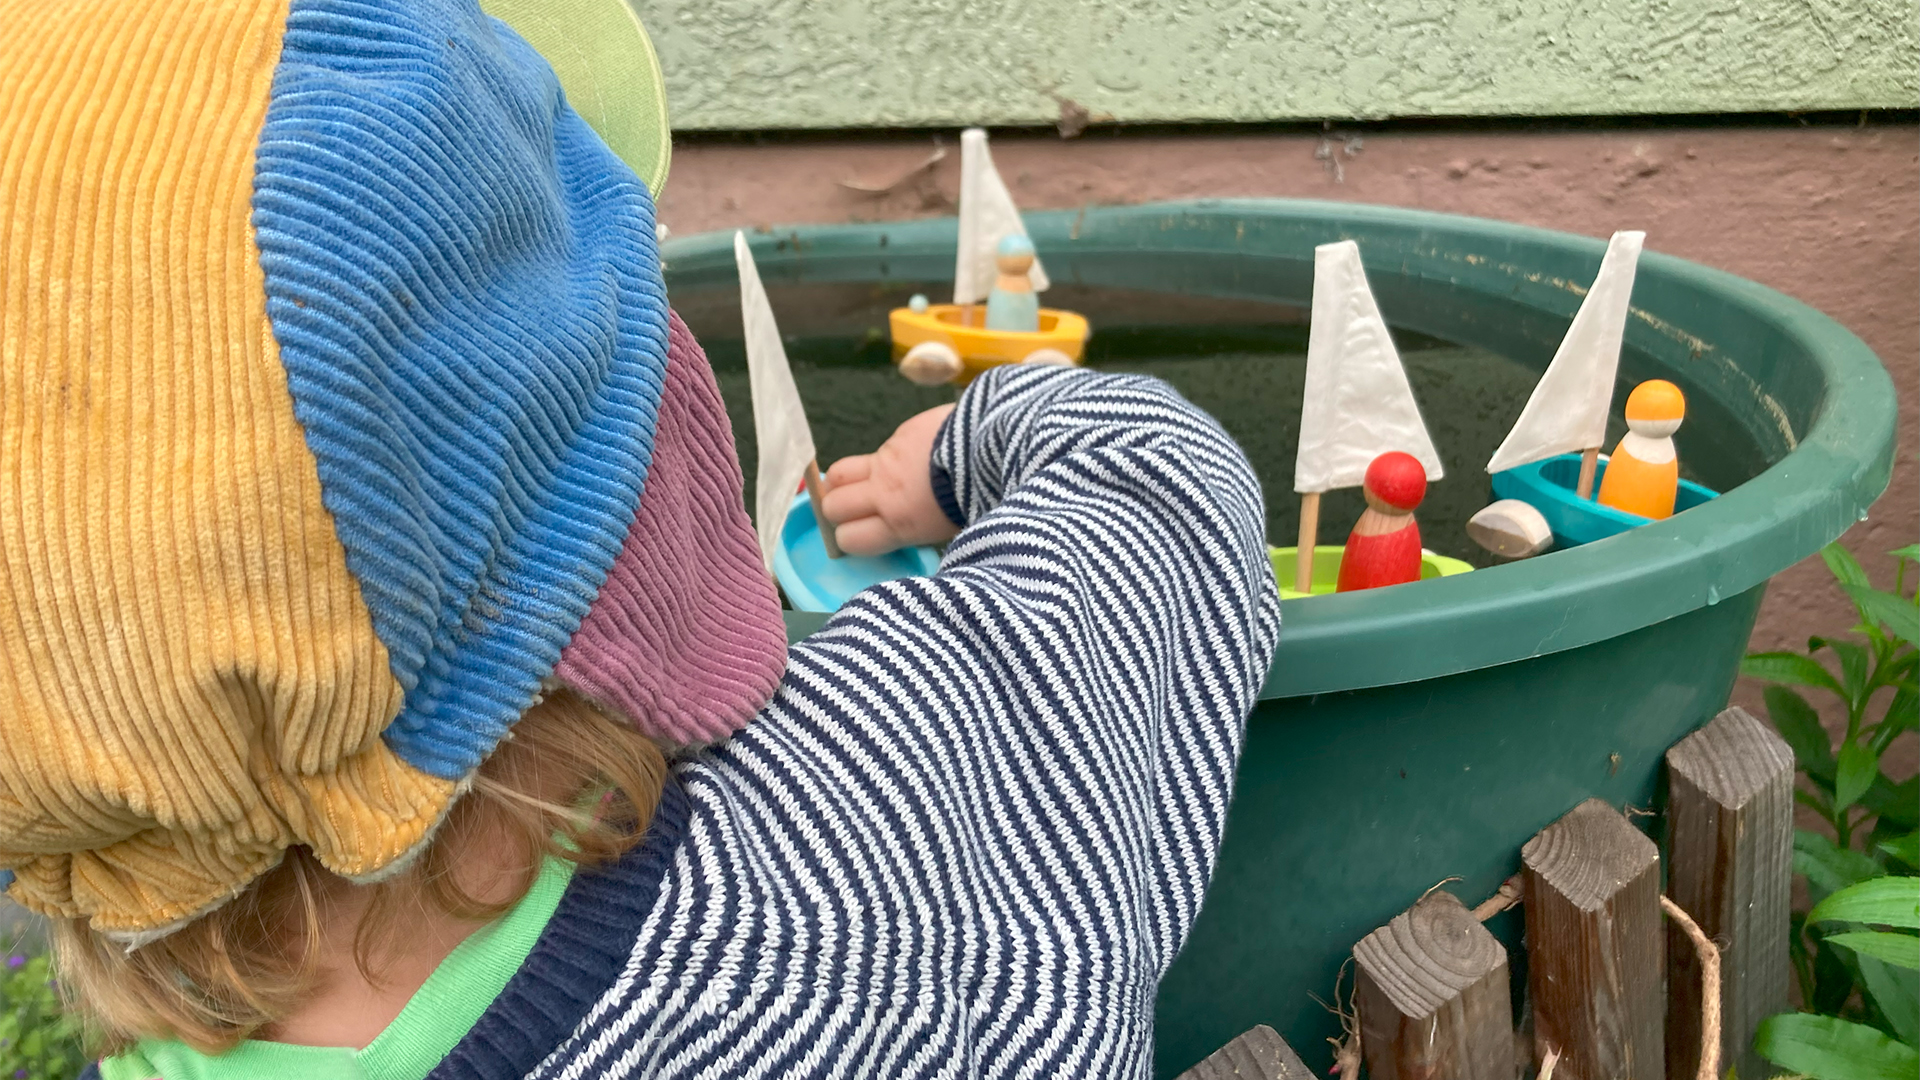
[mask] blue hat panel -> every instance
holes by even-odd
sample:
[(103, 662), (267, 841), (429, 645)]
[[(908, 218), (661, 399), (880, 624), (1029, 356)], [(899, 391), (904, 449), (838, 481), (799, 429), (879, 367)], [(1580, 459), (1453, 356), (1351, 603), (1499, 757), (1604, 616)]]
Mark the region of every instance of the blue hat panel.
[(547, 63), (470, 0), (420, 0), (403, 4), (294, 0), (258, 151), (253, 218), (266, 280), (267, 310), (335, 527), (406, 701), (384, 737), (404, 759), (432, 775), (454, 778), (472, 771), (530, 702), (586, 613), (630, 528), (644, 483), (666, 364), (667, 313), (648, 191), (566, 104)]

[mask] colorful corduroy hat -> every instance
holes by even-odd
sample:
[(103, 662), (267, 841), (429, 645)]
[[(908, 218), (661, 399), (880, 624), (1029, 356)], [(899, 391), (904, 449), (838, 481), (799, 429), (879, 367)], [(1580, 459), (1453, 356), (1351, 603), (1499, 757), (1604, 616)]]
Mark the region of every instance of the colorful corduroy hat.
[[(630, 11), (558, 67), (470, 0), (0, 0), (0, 872), (13, 872), (12, 898), (130, 942), (152, 938), (219, 905), (303, 843), (334, 873), (372, 881), (420, 849), (472, 773), (544, 689), (565, 685), (670, 744), (708, 743), (739, 728), (770, 696), (784, 664), (784, 629), (744, 508), (730, 430), (706, 359), (666, 306), (649, 188), (664, 175), (667, 149), (658, 68)], [(592, 96), (603, 137), (569, 106), (577, 93)]]

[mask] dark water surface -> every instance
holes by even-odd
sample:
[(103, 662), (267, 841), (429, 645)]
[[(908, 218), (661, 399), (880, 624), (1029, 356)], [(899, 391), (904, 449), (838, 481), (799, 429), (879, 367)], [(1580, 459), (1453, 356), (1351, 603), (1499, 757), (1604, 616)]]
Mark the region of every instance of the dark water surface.
[[(1088, 363), (1095, 369), (1144, 373), (1164, 379), (1213, 416), (1239, 441), (1254, 465), (1267, 495), (1269, 540), (1277, 545), (1293, 544), (1298, 528), (1298, 497), (1291, 491), (1305, 369), (1305, 339), (1296, 327), (1217, 332), (1188, 328), (1126, 331), (1097, 336)], [(1465, 521), (1490, 500), (1490, 486), (1483, 467), (1517, 415), (1538, 376), (1533, 370), (1488, 352), (1421, 338), (1403, 341), (1402, 360), (1448, 475), (1432, 486), (1418, 515), (1427, 547), (1480, 565), (1485, 556), (1465, 535)], [(823, 467), (840, 456), (871, 451), (902, 421), (920, 411), (956, 399), (952, 388), (922, 388), (900, 377), (887, 361), (886, 342), (839, 339), (800, 339), (787, 344)], [(749, 386), (739, 341), (707, 342), (735, 432), (752, 506), (755, 453)], [(1365, 506), (1358, 489), (1328, 493), (1322, 505), (1322, 543), (1339, 543)]]
[[(1297, 535), (1298, 497), (1292, 489), (1307, 345), (1306, 311), (1295, 305), (1064, 286), (1048, 292), (1048, 302), (1087, 314), (1094, 328), (1086, 359), (1096, 369), (1147, 373), (1164, 379), (1219, 420), (1247, 451), (1266, 492), (1268, 539), (1277, 546), (1292, 545)], [(873, 450), (904, 420), (920, 411), (956, 399), (956, 390), (915, 386), (894, 372), (885, 327), (886, 313), (916, 290), (939, 296), (948, 286), (941, 283), (787, 284), (769, 281), (769, 290), (824, 467), (839, 457)], [(1481, 567), (1493, 560), (1464, 533), (1466, 520), (1493, 498), (1484, 466), (1517, 418), (1552, 352), (1521, 360), (1395, 328), (1394, 338), (1447, 475), (1432, 485), (1418, 516), (1425, 546)], [(676, 289), (673, 302), (709, 352), (732, 421), (752, 506), (756, 448), (736, 291), (729, 288)], [(1765, 460), (1731, 413), (1689, 388), (1689, 420), (1678, 438), (1683, 475), (1723, 492), (1764, 468)], [(1326, 494), (1321, 510), (1321, 543), (1341, 543), (1365, 506), (1358, 488)], [(1664, 374), (1630, 350), (1624, 355), (1606, 442), (1609, 447), (1625, 432), (1621, 412), (1627, 392), (1640, 379)]]

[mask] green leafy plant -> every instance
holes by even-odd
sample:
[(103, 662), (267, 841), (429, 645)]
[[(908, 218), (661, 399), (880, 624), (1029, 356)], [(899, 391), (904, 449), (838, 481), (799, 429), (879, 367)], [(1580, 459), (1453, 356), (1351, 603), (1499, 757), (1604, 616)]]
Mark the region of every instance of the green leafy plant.
[(0, 971), (0, 1077), (15, 1080), (72, 1080), (87, 1064), (78, 1023), (63, 1009), (46, 955), (17, 952), (7, 956)]
[[(1893, 551), (1898, 567), (1892, 592), (1876, 589), (1852, 554), (1834, 543), (1821, 552), (1825, 563), (1854, 604), (1860, 620), (1845, 637), (1809, 637), (1807, 650), (1751, 653), (1742, 672), (1769, 682), (1763, 694), (1772, 722), (1794, 752), (1800, 776), (1794, 797), (1829, 823), (1834, 837), (1806, 829), (1795, 832), (1793, 869), (1806, 878), (1812, 907), (1793, 916), (1791, 947), (1794, 969), (1808, 1012), (1774, 1015), (1756, 1033), (1755, 1048), (1780, 1067), (1817, 1080), (1912, 1080), (1920, 1070), (1920, 881), (1920, 779), (1892, 780), (1881, 768), (1883, 755), (1897, 738), (1920, 722), (1916, 667), (1920, 662), (1920, 604), (1908, 588), (1909, 571), (1920, 561), (1920, 544)], [(1833, 740), (1803, 690), (1836, 696), (1848, 717), (1844, 734)]]

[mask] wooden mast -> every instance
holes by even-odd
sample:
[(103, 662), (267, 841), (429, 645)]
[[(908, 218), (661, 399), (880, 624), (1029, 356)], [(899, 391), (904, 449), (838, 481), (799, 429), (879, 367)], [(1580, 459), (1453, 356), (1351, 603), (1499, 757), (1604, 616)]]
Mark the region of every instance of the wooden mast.
[(1581, 499), (1591, 499), (1593, 494), (1599, 447), (1583, 448), (1576, 492), (1577, 497)]
[(1305, 595), (1310, 594), (1321, 497), (1319, 492), (1302, 493), (1299, 529), (1296, 551), (1296, 566), (1295, 591)]

